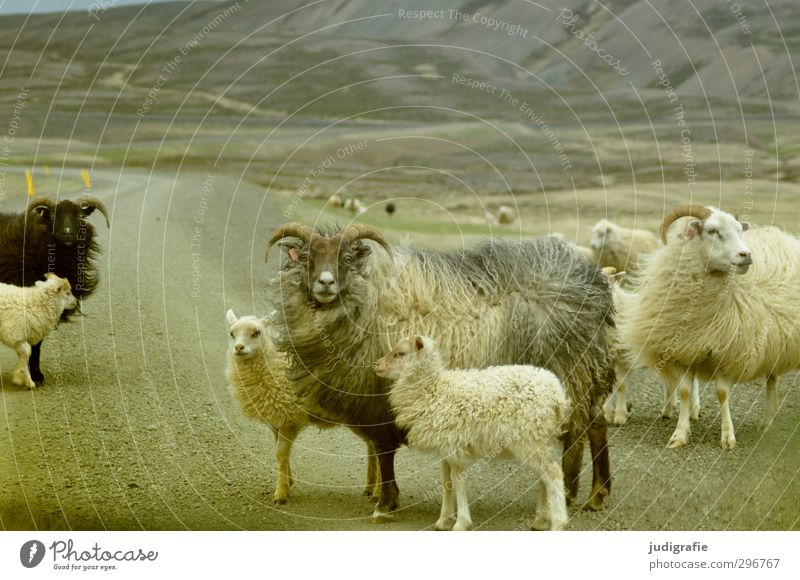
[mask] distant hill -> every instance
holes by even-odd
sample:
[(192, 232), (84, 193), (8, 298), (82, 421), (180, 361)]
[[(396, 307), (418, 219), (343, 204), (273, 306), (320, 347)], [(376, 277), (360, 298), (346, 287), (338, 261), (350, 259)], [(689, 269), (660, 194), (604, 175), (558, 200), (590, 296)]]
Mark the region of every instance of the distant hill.
[[(105, 12), (0, 17), (0, 90), (4, 103), (12, 103), (20, 86), (30, 88), (30, 106), (36, 110), (114, 112), (144, 115), (207, 114), (225, 115), (282, 118), (291, 113), (304, 118), (334, 118), (380, 109), (361, 118), (421, 120), (451, 116), (448, 107), (494, 118), (519, 118), (519, 102), (537, 103), (537, 113), (565, 120), (580, 118), (611, 122), (630, 118), (665, 117), (679, 104), (693, 116), (793, 113), (800, 111), (800, 88), (797, 65), (800, 60), (800, 3), (796, 0), (612, 0), (601, 3), (593, 0), (440, 0), (435, 6), (424, 0), (329, 0), (303, 7), (307, 0), (171, 3), (110, 8)], [(468, 87), (475, 80), (488, 86)]]

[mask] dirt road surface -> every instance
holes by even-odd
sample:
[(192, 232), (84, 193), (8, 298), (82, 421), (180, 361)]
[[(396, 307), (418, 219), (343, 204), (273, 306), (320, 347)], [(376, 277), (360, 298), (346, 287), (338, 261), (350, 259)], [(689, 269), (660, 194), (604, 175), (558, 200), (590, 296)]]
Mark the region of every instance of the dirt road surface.
[[(7, 529), (104, 529), (431, 530), (438, 513), (438, 468), (432, 459), (406, 447), (396, 458), (402, 504), (392, 523), (371, 524), (372, 504), (360, 493), (366, 465), (363, 444), (345, 429), (304, 431), (296, 444), (293, 461), (296, 480), (288, 506), (272, 505), (275, 470), (272, 435), (263, 425), (244, 419), (228, 392), (223, 375), (227, 334), (224, 312), (231, 307), (239, 314), (266, 313), (264, 247), (270, 228), (284, 221), (281, 206), (261, 189), (226, 176), (188, 172), (154, 174), (128, 170), (96, 172), (94, 191), (112, 210), (112, 229), (92, 218), (104, 250), (100, 263), (102, 282), (76, 322), (61, 325), (45, 342), (42, 364), (48, 383), (37, 391), (21, 390), (9, 381), (16, 357), (6, 348), (0, 354), (0, 527)], [(732, 409), (738, 444), (733, 452), (720, 449), (718, 406), (711, 388), (703, 392), (703, 415), (694, 425), (689, 446), (679, 451), (664, 448), (675, 423), (659, 418), (660, 386), (654, 376), (640, 371), (631, 383), (633, 414), (627, 426), (609, 430), (614, 483), (606, 511), (596, 514), (571, 508), (570, 530), (660, 529), (800, 529), (800, 432), (800, 397), (795, 373), (780, 380), (781, 407), (774, 427), (764, 435), (760, 430), (763, 383), (735, 388)], [(528, 529), (535, 507), (535, 483), (524, 469), (510, 463), (495, 463), (471, 470), (469, 483), (474, 521), (479, 530)], [(591, 469), (584, 472), (580, 497), (586, 499)]]

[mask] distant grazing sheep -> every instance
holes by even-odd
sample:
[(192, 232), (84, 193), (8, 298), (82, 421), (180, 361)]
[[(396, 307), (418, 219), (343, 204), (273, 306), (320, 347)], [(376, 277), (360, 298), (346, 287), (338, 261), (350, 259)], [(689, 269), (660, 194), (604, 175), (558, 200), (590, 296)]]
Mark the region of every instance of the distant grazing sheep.
[(396, 205), (392, 202), (388, 202), (385, 208), (388, 215), (391, 216), (395, 213), (396, 209)]
[[(336, 425), (310, 417), (302, 407), (292, 384), (285, 376), (287, 367), (286, 358), (275, 350), (268, 336), (268, 320), (250, 316), (237, 318), (232, 309), (226, 314), (232, 346), (228, 351), (226, 375), (231, 392), (239, 403), (245, 416), (261, 421), (271, 427), (276, 443), (276, 461), (278, 468), (278, 478), (273, 496), (274, 504), (287, 504), (290, 487), (293, 482), (290, 464), (291, 447), (300, 432), (312, 423), (321, 428), (330, 428)], [(368, 450), (367, 482), (363, 493), (371, 497), (379, 491), (377, 458), (371, 444), (367, 442)]]
[(624, 271), (630, 273), (637, 269), (640, 257), (655, 251), (658, 245), (658, 238), (651, 232), (644, 230), (637, 230), (626, 228), (604, 219), (593, 226), (590, 246), (594, 255), (594, 261), (601, 267), (611, 266), (620, 272)]
[[(46, 273), (52, 273), (69, 280), (73, 294), (79, 301), (88, 296), (95, 290), (98, 283), (98, 274), (95, 263), (99, 250), (93, 227), (86, 220), (96, 209), (101, 212), (110, 227), (108, 212), (101, 201), (91, 196), (82, 196), (74, 200), (62, 200), (58, 202), (46, 197), (36, 197), (29, 202), (26, 212), (17, 214), (0, 214), (0, 283), (22, 286), (31, 286), (44, 278)], [(35, 343), (29, 361), (31, 378), (37, 383), (44, 384), (44, 376), (39, 367), (41, 343)]]
[(18, 364), (13, 373), (12, 383), (32, 389), (36, 387), (28, 369), (28, 360), (31, 354), (31, 345), (40, 343), (49, 332), (56, 327), (65, 310), (76, 309), (77, 301), (71, 292), (69, 281), (48, 272), (45, 276), (45, 281), (37, 281), (34, 286), (22, 287), (0, 283), (0, 342), (15, 350), (18, 356)]
[(343, 207), (344, 204), (341, 198), (337, 195), (333, 195), (329, 198), (328, 203), (328, 205), (333, 208), (339, 208)]
[(511, 224), (517, 221), (518, 217), (517, 212), (513, 208), (506, 206), (500, 206), (499, 210), (498, 208), (497, 219), (498, 223), (503, 224)]
[[(633, 358), (660, 372), (673, 398), (676, 386), (680, 396), (680, 412), (677, 427), (669, 442), (669, 447), (681, 447), (687, 443), (690, 430), (692, 376), (715, 381), (717, 396), (721, 406), (721, 446), (732, 449), (736, 442), (729, 407), (730, 386), (766, 376), (766, 400), (763, 423), (765, 428), (771, 424), (778, 410), (777, 377), (790, 370), (800, 368), (800, 240), (773, 227), (749, 229), (730, 214), (712, 207), (688, 205), (673, 209), (664, 219), (661, 230), (664, 245), (649, 259), (638, 280), (638, 306), (632, 316), (621, 325), (621, 332)], [(678, 220), (681, 225), (670, 234), (670, 226)]]
[[(478, 460), (498, 457), (515, 459), (539, 475), (539, 513), (533, 525), (534, 529), (563, 529), (568, 520), (561, 463), (561, 439), (569, 414), (570, 406), (564, 389), (557, 377), (549, 371), (531, 366), (501, 366), (478, 370), (447, 370), (434, 341), (427, 337), (416, 336), (400, 341), (392, 351), (374, 364), (377, 375), (394, 381), (390, 387), (389, 401), (396, 414), (397, 425), (407, 431), (409, 444), (436, 456), (441, 461), (442, 506), (436, 529), (450, 529), (457, 510), (457, 516), (453, 530), (467, 530), (473, 528), (465, 482), (467, 470)], [(455, 502), (451, 491), (455, 487)]]
[(355, 198), (348, 198), (344, 203), (343, 208), (353, 214), (356, 215), (360, 214), (366, 211), (366, 209), (363, 205), (361, 201)]

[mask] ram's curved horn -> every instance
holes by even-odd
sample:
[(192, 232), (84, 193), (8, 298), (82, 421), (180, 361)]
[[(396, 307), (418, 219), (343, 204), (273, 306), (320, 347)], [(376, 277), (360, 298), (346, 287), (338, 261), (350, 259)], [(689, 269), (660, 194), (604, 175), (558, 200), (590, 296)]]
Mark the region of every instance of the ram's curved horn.
[(315, 234), (314, 228), (308, 225), (298, 222), (290, 222), (276, 228), (268, 242), (267, 251), (267, 257), (272, 246), (278, 241), (287, 237), (295, 237), (300, 239), (306, 243), (310, 241), (311, 236)]
[(391, 257), (392, 254), (391, 247), (378, 230), (370, 226), (362, 224), (351, 224), (342, 230), (341, 235), (342, 239), (349, 244), (359, 239), (368, 239), (376, 242), (382, 246)]
[(666, 215), (661, 226), (660, 233), (662, 242), (666, 245), (666, 237), (669, 227), (678, 219), (688, 216), (696, 217), (702, 220), (707, 219), (712, 214), (711, 210), (704, 206), (700, 205), (684, 205), (675, 208)]
[(38, 197), (34, 197), (29, 203), (27, 207), (28, 212), (32, 211), (40, 207), (45, 207), (51, 211), (51, 212), (55, 210), (56, 206), (56, 202), (52, 199), (48, 197), (40, 196)]
[(106, 206), (98, 199), (92, 196), (84, 195), (73, 201), (84, 210), (91, 207), (100, 211), (106, 219), (107, 225), (110, 229), (110, 218)]

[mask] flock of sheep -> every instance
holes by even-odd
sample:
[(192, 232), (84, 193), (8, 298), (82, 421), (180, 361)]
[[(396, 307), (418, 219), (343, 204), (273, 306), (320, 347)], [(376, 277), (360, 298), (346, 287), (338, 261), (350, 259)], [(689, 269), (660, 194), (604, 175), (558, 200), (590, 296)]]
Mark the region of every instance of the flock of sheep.
[(285, 504), (291, 480), (288, 451), (299, 430), (309, 423), (347, 426), (366, 442), (369, 459), (365, 493), (376, 498), (375, 521), (390, 517), (399, 500), (394, 474), (394, 453), (403, 444), (413, 445), (441, 459), (442, 506), (436, 529), (472, 528), (465, 483), (469, 466), (482, 458), (515, 458), (538, 475), (540, 493), (534, 529), (562, 529), (566, 524), (566, 504), (576, 499), (585, 438), (591, 447), (593, 481), (586, 509), (601, 510), (611, 488), (606, 420), (622, 425), (629, 416), (623, 381), (630, 369), (644, 367), (657, 371), (664, 383), (664, 416), (671, 417), (678, 396), (681, 408), (670, 448), (687, 444), (691, 420), (699, 417), (698, 381), (714, 382), (721, 407), (723, 448), (736, 445), (728, 403), (731, 384), (766, 378), (765, 428), (778, 410), (777, 376), (800, 367), (800, 334), (795, 327), (800, 305), (800, 240), (773, 227), (750, 228), (731, 214), (712, 207), (689, 205), (676, 208), (664, 218), (659, 236), (601, 221), (593, 228), (591, 248), (580, 248), (555, 235), (522, 242), (490, 240), (469, 249), (440, 252), (390, 245), (378, 230), (363, 224), (325, 230), (295, 222), (277, 227), (267, 245), (281, 247), (283, 257), (267, 292), (275, 310), (267, 319), (227, 315), (232, 337), (227, 380), (247, 414), (271, 425), (277, 441), (279, 474), (274, 501)]
[[(346, 426), (365, 442), (368, 460), (364, 493), (376, 499), (375, 521), (391, 518), (400, 494), (394, 476), (394, 453), (404, 443), (433, 454), (441, 461), (442, 505), (436, 529), (471, 529), (465, 479), (471, 465), (482, 459), (505, 458), (522, 462), (539, 480), (538, 513), (531, 525), (536, 529), (563, 529), (567, 524), (567, 504), (576, 500), (586, 438), (592, 453), (592, 486), (585, 508), (601, 511), (612, 488), (606, 421), (623, 425), (629, 414), (623, 381), (632, 368), (652, 368), (664, 382), (664, 416), (670, 417), (679, 399), (679, 417), (669, 448), (687, 444), (692, 420), (699, 418), (699, 381), (714, 383), (721, 408), (721, 446), (732, 449), (736, 442), (729, 406), (731, 385), (766, 378), (765, 429), (780, 407), (776, 385), (779, 375), (800, 367), (800, 334), (796, 323), (800, 305), (800, 240), (774, 227), (752, 227), (719, 208), (689, 205), (675, 208), (663, 220), (659, 234), (630, 230), (604, 220), (593, 228), (591, 248), (580, 248), (555, 235), (519, 242), (491, 239), (472, 248), (441, 252), (391, 245), (374, 227), (358, 224), (324, 230), (293, 221), (276, 228), (268, 241), (267, 252), (277, 244), (283, 256), (266, 291), (274, 310), (268, 317), (227, 315), (230, 337), (226, 380), (245, 415), (267, 424), (275, 435), (278, 476), (273, 501), (286, 504), (293, 481), (290, 464), (291, 445), (306, 426)], [(12, 382), (31, 388), (44, 382), (38, 356), (42, 338), (96, 288), (96, 243), (88, 217), (97, 209), (109, 220), (102, 202), (86, 196), (73, 200), (33, 199), (24, 213), (0, 215), (0, 340), (20, 355)]]

